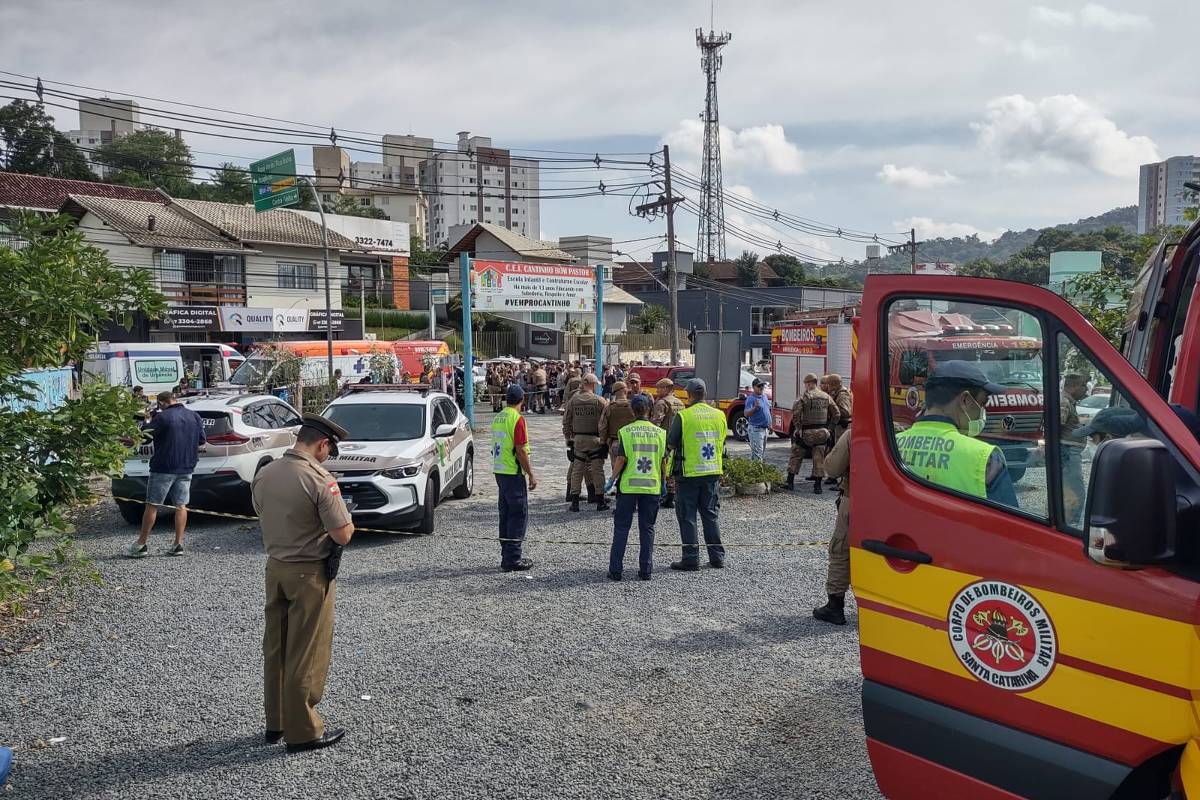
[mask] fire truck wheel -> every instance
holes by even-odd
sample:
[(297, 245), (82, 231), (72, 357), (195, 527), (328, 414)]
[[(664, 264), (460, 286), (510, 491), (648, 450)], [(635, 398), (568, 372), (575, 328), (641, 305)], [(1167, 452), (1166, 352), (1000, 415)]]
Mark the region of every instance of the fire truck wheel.
[(741, 410), (737, 410), (731, 416), (729, 423), (729, 427), (734, 437), (740, 441), (748, 441), (748, 422)]

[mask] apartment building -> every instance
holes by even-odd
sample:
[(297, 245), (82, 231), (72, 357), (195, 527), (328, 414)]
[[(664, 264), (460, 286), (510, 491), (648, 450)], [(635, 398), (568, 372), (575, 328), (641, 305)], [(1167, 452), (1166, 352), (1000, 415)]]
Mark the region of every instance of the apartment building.
[(1200, 182), (1200, 158), (1193, 156), (1176, 156), (1157, 163), (1142, 165), (1140, 169), (1139, 184), (1138, 218), (1137, 227), (1139, 233), (1146, 233), (1159, 227), (1185, 225), (1189, 224), (1184, 215), (1184, 211), (1199, 204), (1195, 195), (1184, 186), (1185, 182)]
[(130, 100), (102, 97), (79, 100), (79, 129), (67, 131), (63, 134), (77, 147), (96, 173), (103, 178), (107, 177), (108, 168), (94, 163), (93, 154), (96, 149), (121, 137), (145, 128), (140, 119), (138, 102)]

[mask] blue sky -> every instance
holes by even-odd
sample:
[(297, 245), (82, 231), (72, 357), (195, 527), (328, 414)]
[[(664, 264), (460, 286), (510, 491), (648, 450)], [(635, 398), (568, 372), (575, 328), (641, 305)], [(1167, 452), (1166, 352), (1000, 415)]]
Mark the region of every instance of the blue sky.
[[(978, 232), (984, 236), (1075, 219), (1136, 202), (1138, 164), (1149, 159), (1193, 152), (1197, 119), (1190, 83), (1192, 42), (1189, 8), (1182, 0), (969, 3), (922, 0), (837, 4), (810, 0), (718, 2), (715, 25), (734, 34), (725, 52), (720, 88), (726, 187), (774, 208), (847, 228), (886, 232), (917, 227), (921, 236)], [(650, 151), (669, 141), (677, 164), (696, 169), (704, 86), (693, 29), (709, 22), (709, 3), (689, 1), (655, 5), (625, 0), (604, 3), (540, 0), (373, 3), (195, 3), (79, 2), (12, 0), (0, 6), (0, 68), (93, 86), (366, 131), (422, 134), (449, 143), (461, 129), (492, 136), (497, 145), (587, 152)], [(625, 239), (664, 233), (662, 225), (629, 217), (626, 197), (542, 202), (542, 233), (548, 237), (589, 232)], [(862, 245), (778, 231), (734, 212), (736, 223), (765, 236), (792, 236), (793, 246), (855, 259)], [(276, 145), (192, 138), (198, 159), (247, 161), (278, 149)], [(604, 175), (548, 173), (545, 177), (578, 186)], [(678, 235), (687, 244), (695, 237), (695, 218), (681, 213)], [(62, 112), (63, 127), (75, 126), (74, 113)], [(728, 250), (739, 253), (744, 245), (731, 237)]]

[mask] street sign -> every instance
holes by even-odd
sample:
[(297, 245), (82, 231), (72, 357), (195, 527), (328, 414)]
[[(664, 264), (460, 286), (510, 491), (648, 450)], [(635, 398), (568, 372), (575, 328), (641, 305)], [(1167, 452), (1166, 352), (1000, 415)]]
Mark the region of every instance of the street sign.
[(280, 153), (252, 163), (250, 167), (255, 211), (263, 211), (300, 203), (299, 187), (297, 183), (294, 151), (290, 149)]
[(433, 288), (430, 290), (431, 294), (431, 302), (435, 304), (448, 304), (448, 288)]

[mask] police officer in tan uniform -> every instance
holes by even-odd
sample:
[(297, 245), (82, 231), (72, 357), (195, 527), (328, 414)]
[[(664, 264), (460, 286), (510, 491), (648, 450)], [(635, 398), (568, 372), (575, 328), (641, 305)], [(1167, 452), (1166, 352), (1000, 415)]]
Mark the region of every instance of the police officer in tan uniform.
[(619, 440), (619, 429), (637, 419), (627, 395), (627, 384), (623, 381), (616, 381), (613, 385), (613, 398), (605, 408), (599, 422), (598, 436), (608, 450), (610, 456), (615, 456), (616, 446)]
[(259, 516), (264, 548), (267, 554), (264, 653), (264, 700), (267, 744), (285, 739), (289, 753), (322, 748), (335, 744), (344, 736), (344, 729), (328, 729), (314, 707), (321, 701), (331, 656), (336, 584), (336, 565), (341, 546), (350, 542), (355, 526), (333, 476), (320, 465), (329, 458), (338, 456), (337, 443), (348, 435), (342, 427), (316, 414), (304, 414), (295, 447), (257, 472), (252, 484), (253, 505)]
[(607, 403), (595, 393), (599, 382), (594, 374), (589, 373), (582, 379), (580, 389), (569, 400), (564, 411), (563, 433), (567, 443), (571, 464), (568, 474), (568, 497), (571, 503), (570, 510), (578, 513), (581, 487), (586, 476), (589, 486), (589, 502), (596, 496), (597, 512), (610, 507), (602, 494), (605, 482), (603, 462), (607, 454), (606, 446), (599, 437), (599, 423)]
[(582, 383), (582, 378), (578, 368), (572, 368), (568, 374), (568, 378), (563, 399), (563, 403), (564, 409), (566, 404), (579, 390)]
[[(684, 407), (683, 403), (674, 393), (674, 385), (670, 378), (662, 378), (655, 385), (656, 390), (655, 399), (651, 412), (650, 421), (665, 431), (669, 431), (673, 419)], [(661, 504), (662, 508), (674, 508), (674, 502), (675, 496), (673, 478), (667, 477), (667, 492)]]
[(813, 462), (812, 479), (815, 493), (819, 494), (823, 491), (825, 453), (830, 439), (830, 430), (838, 417), (838, 410), (832, 398), (818, 387), (818, 377), (810, 372), (804, 379), (806, 390), (794, 404), (792, 410), (791, 430), (792, 444), (788, 466), (786, 488), (793, 491), (795, 478), (806, 457), (811, 457)]
[[(834, 424), (831, 439), (827, 446), (829, 452), (831, 452), (852, 421), (853, 398), (851, 392), (844, 386), (842, 377), (838, 374), (832, 373), (823, 377), (821, 388), (833, 399), (838, 411), (838, 418)], [(837, 483), (837, 479), (831, 475), (827, 477), (826, 484), (833, 485)]]
[(850, 491), (849, 470), (850, 442), (850, 431), (849, 426), (832, 448), (825, 460), (825, 469), (834, 480), (840, 480), (840, 495), (837, 501), (837, 513), (835, 525), (828, 547), (829, 560), (827, 570), (826, 591), (828, 599), (826, 605), (813, 610), (813, 616), (818, 620), (837, 625), (844, 625), (846, 621), (844, 613), (845, 594), (850, 585), (850, 559), (848, 537)]

